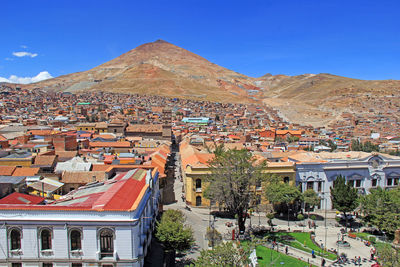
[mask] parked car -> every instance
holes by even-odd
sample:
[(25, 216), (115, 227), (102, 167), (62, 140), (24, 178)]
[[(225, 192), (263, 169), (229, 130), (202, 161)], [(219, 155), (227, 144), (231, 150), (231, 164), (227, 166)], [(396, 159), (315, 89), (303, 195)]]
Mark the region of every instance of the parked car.
[(347, 217), (347, 220), (350, 221), (355, 219), (355, 216), (350, 214), (348, 214), (345, 216), (344, 214), (338, 214), (337, 213), (336, 218), (339, 218), (341, 220), (346, 220), (346, 216)]

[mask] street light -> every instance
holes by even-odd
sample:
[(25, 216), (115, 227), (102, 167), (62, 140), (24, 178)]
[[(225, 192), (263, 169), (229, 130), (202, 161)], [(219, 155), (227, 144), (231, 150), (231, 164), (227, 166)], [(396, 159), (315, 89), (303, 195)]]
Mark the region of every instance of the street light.
[(324, 250), (325, 248), (324, 255), (326, 250), (327, 252), (327, 198), (325, 194), (325, 192), (322, 192), (323, 199), (325, 204), (325, 209), (324, 214), (325, 212), (324, 218), (325, 234), (325, 241)]
[(337, 248), (337, 256), (339, 257), (340, 256), (339, 249), (339, 244), (341, 233), (338, 233), (338, 237)]

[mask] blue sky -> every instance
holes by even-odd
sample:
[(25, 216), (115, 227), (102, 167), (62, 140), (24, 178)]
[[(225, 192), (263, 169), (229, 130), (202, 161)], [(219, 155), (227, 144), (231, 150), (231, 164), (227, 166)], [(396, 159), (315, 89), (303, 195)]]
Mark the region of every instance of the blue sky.
[(312, 0), (262, 0), (235, 1), (213, 0), (152, 1), (88, 0), (77, 1), (51, 0), (29, 1), (5, 0), (0, 2), (1, 13), (0, 20), (1, 29), (0, 50), (0, 77), (33, 77), (46, 71), (55, 77), (61, 75), (89, 69), (114, 58), (144, 43), (162, 39), (193, 52), (219, 65), (253, 77), (261, 76), (267, 73), (294, 75), (306, 73), (330, 73), (343, 76), (364, 79), (400, 79), (400, 1)]

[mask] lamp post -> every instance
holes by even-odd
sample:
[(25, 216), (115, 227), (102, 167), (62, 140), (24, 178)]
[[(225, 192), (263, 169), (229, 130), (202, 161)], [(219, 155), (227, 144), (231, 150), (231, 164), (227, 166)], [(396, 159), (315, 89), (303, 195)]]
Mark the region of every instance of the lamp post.
[(337, 248), (337, 256), (340, 257), (339, 248), (339, 244), (341, 233), (338, 233), (338, 237)]
[(324, 215), (325, 213), (324, 218), (325, 234), (325, 240), (324, 251), (324, 255), (326, 250), (327, 252), (327, 197), (325, 193), (326, 192), (322, 192), (324, 203), (325, 208)]

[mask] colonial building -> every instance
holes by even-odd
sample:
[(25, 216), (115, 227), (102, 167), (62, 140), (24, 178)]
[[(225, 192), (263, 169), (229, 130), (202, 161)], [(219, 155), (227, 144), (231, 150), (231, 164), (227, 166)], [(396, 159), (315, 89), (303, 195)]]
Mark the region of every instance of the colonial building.
[(358, 189), (359, 194), (368, 194), (370, 189), (378, 187), (378, 186), (386, 189), (390, 189), (399, 185), (400, 171), (400, 157), (374, 153), (356, 152), (344, 152), (330, 153), (326, 152), (318, 153), (305, 152), (289, 156), (289, 160), (296, 162), (296, 181), (301, 187), (302, 191), (312, 189), (318, 193), (321, 198), (320, 208), (330, 210), (332, 207), (330, 189), (333, 185), (334, 180), (340, 175), (345, 177), (347, 182)]
[(156, 217), (158, 213), (159, 196), (158, 173), (156, 169), (134, 169), (127, 172), (118, 174), (112, 179), (107, 181), (90, 183), (70, 193), (59, 200), (47, 205), (14, 204), (0, 205), (0, 219), (2, 227), (0, 227), (0, 266), (38, 266), (42, 267), (61, 266), (69, 267), (90, 266), (142, 266), (149, 246)]

